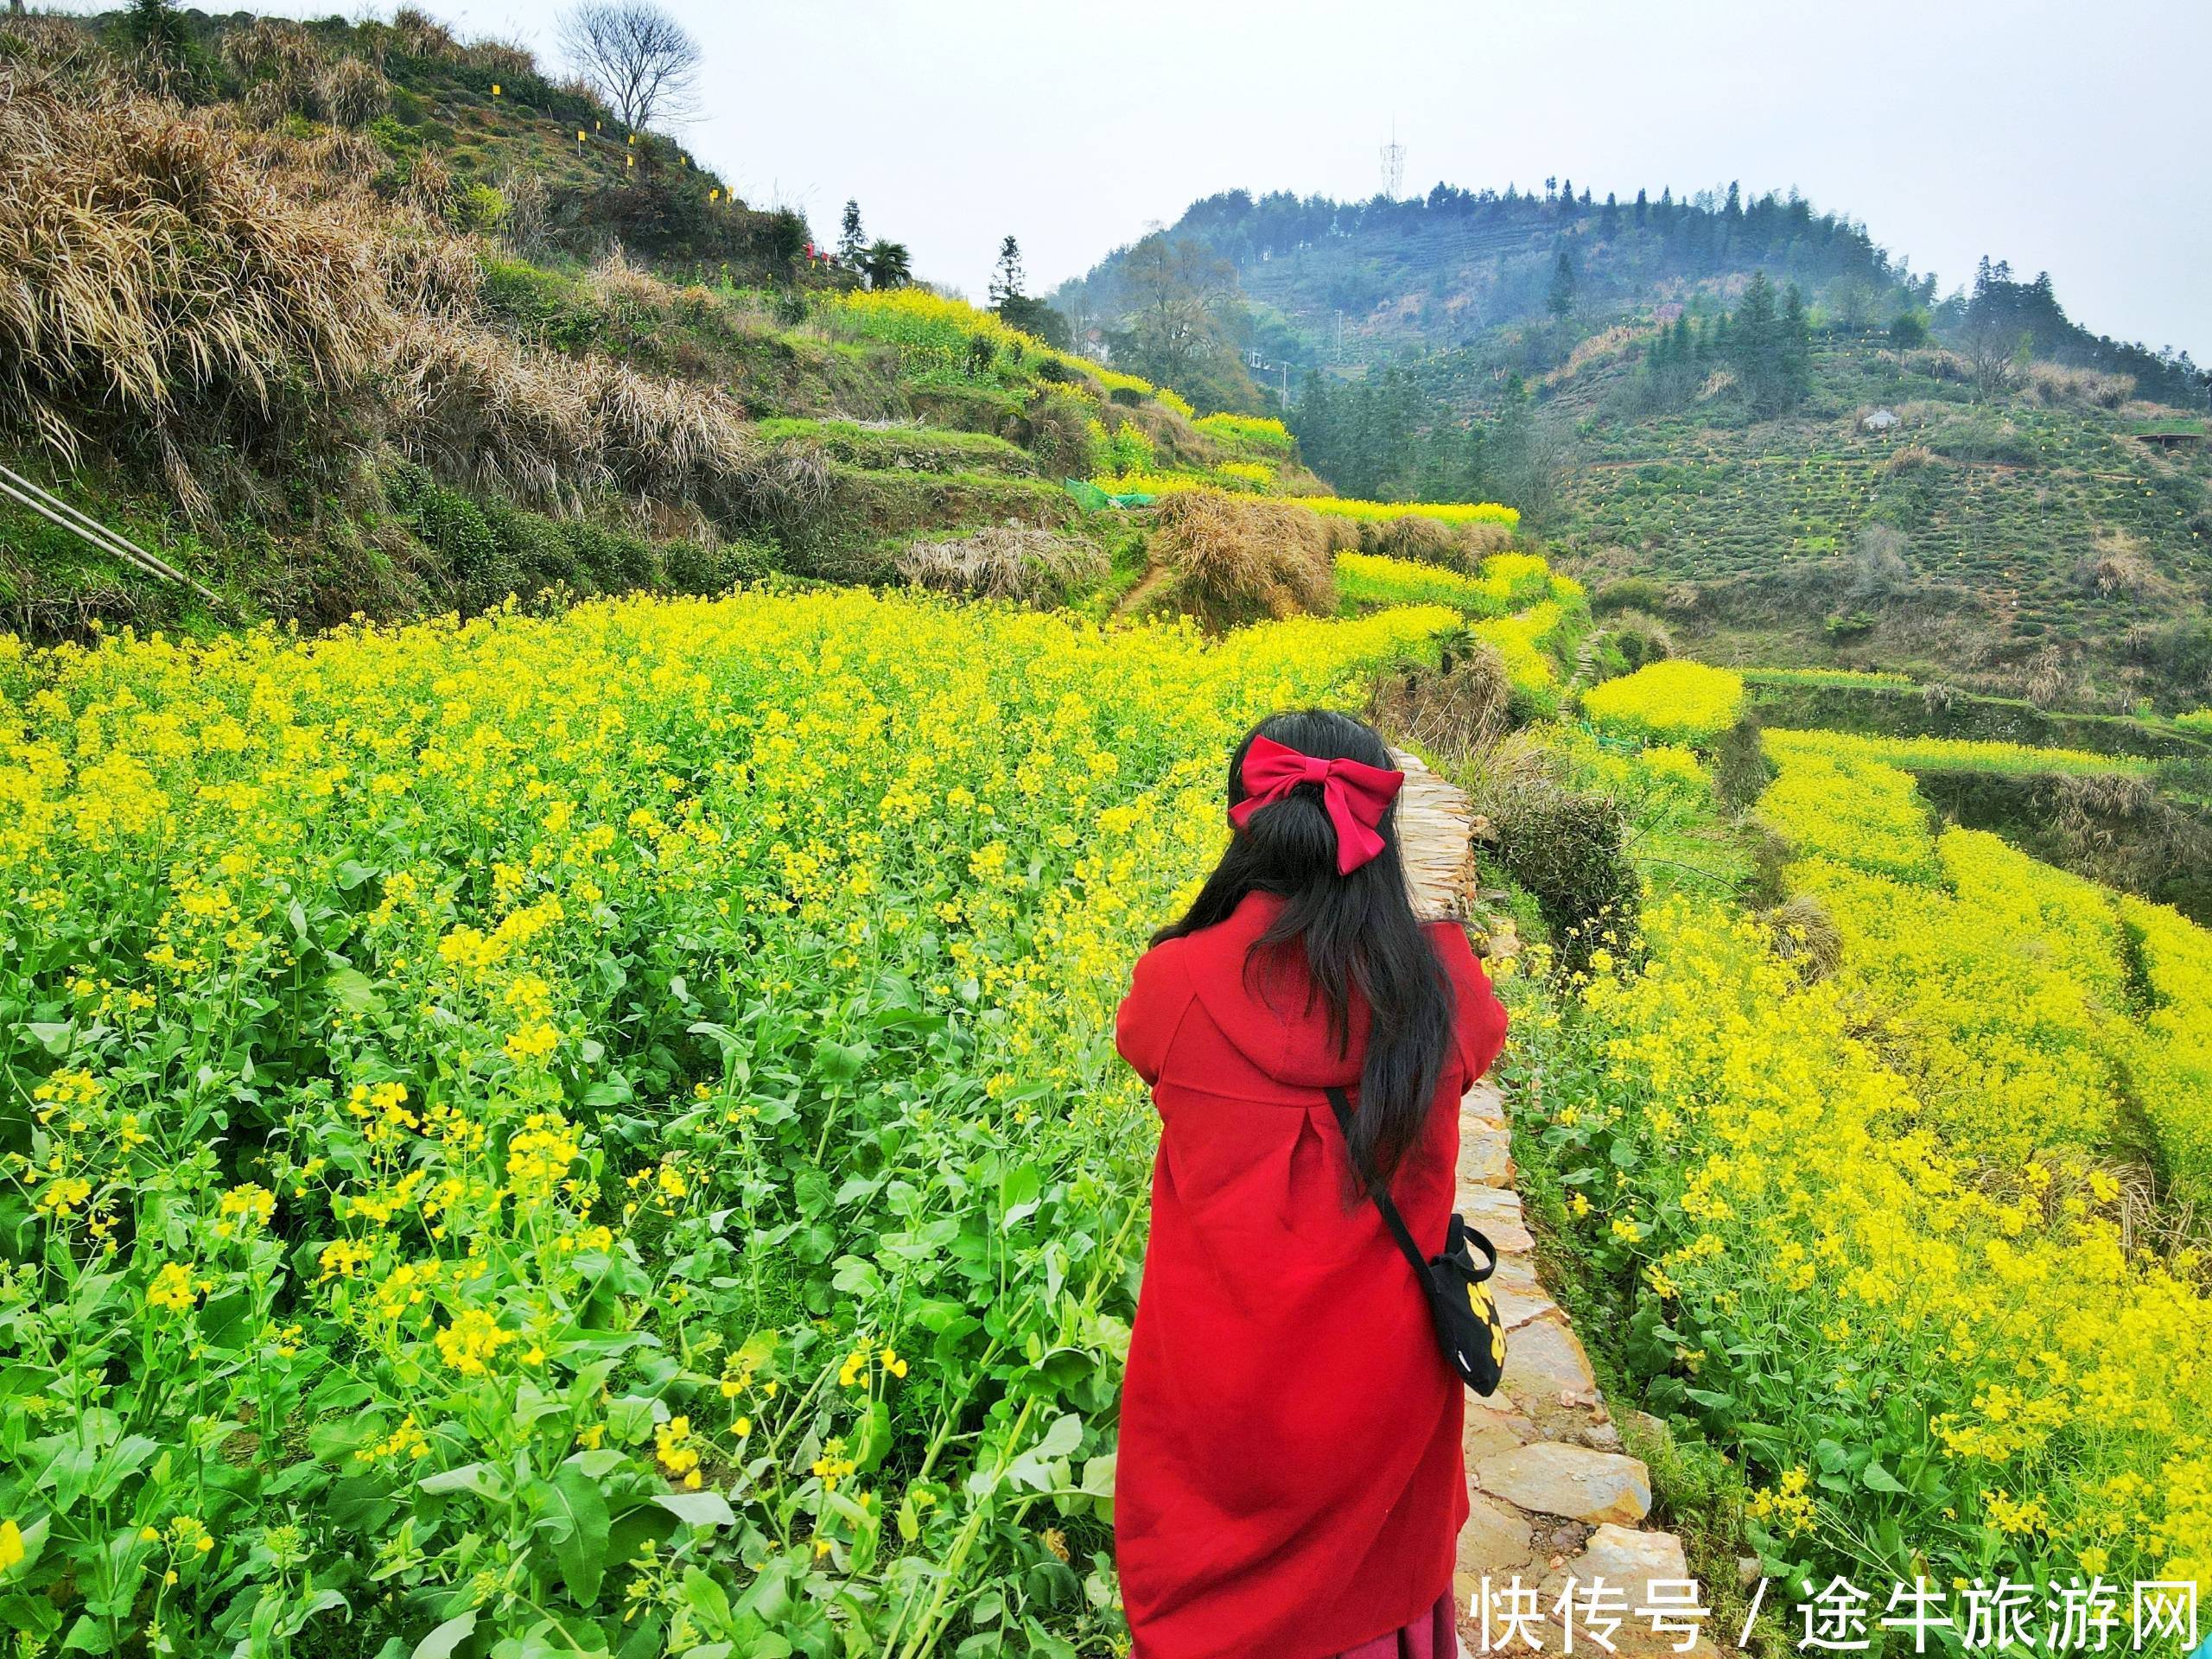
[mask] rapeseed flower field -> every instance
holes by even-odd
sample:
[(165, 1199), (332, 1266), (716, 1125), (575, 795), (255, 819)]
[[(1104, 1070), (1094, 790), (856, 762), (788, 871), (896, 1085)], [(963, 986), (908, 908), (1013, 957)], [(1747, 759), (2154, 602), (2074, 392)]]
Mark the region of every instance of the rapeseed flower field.
[(1110, 1050), (1110, 1018), (1135, 950), (1219, 848), (1222, 754), (1261, 712), (1341, 696), (1459, 617), (1436, 607), (1259, 626), (1210, 644), (1183, 625), (1106, 629), (1067, 617), (821, 590), (683, 602), (639, 600), (295, 640), (274, 632), (0, 654), (0, 994), (27, 1129), (6, 1148), (0, 1392), (0, 1618), (37, 1639), (96, 1650), (445, 1652), (481, 1630), (531, 1651), (932, 1652), (957, 1624), (1033, 1653), (1071, 1653), (1117, 1619), (1107, 1542), (1113, 1406), (1128, 1329), (1152, 1136), (1148, 1107)]
[[(1757, 816), (1788, 848), (1783, 884), (1802, 903), (1761, 917), (1697, 891), (1655, 893), (1635, 938), (1617, 940), (1565, 1004), (1526, 1003), (1517, 1034), (1536, 1135), (1580, 1250), (1601, 1281), (1629, 1286), (1624, 1354), (1655, 1407), (1688, 1417), (1751, 1471), (1745, 1525), (1772, 1571), (1959, 1586), (2005, 1577), (2033, 1586), (2212, 1579), (2212, 1341), (2202, 1249), (2156, 1230), (2204, 1199), (2212, 1086), (2203, 1058), (2212, 1008), (2212, 937), (2177, 914), (2037, 862), (1989, 834), (1935, 826), (1909, 775), (1882, 760), (1883, 746), (1825, 733), (1768, 733), (1774, 775)], [(1623, 729), (1709, 732), (1719, 678), (1685, 669), (1678, 711), (1643, 674), (1618, 683)], [(1659, 746), (1614, 762), (1678, 775), (1688, 752)], [(1819, 921), (1837, 935), (1830, 968), (1803, 931)]]

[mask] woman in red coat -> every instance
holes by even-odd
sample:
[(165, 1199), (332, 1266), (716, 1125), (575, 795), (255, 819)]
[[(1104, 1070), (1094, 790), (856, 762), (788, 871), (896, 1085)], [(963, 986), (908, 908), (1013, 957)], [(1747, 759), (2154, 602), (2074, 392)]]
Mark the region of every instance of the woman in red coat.
[[(1424, 1294), (1354, 1175), (1354, 1166), (1384, 1179), (1425, 1254), (1442, 1249), (1454, 1190), (1459, 1098), (1503, 1046), (1506, 1018), (1457, 924), (1420, 925), (1408, 900), (1390, 806), (1401, 780), (1375, 732), (1343, 714), (1310, 711), (1271, 716), (1240, 745), (1229, 770), (1230, 845), (1185, 916), (1155, 936), (1117, 1017), (1118, 1049), (1152, 1088), (1163, 1125), (1154, 1181), (1152, 1225), (1123, 1391), (1116, 1503), (1118, 1564), (1137, 1659), (1449, 1659), (1456, 1653), (1451, 1588), (1457, 1534), (1468, 1512), (1462, 1452), (1462, 1385), (1440, 1357)], [(1324, 1090), (1340, 1085), (1357, 1102), (1349, 1148)]]

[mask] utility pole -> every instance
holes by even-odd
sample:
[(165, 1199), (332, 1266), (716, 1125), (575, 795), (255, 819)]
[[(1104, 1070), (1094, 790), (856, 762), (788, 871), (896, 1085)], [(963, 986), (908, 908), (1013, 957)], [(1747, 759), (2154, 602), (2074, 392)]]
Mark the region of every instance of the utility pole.
[(1381, 158), (1383, 185), (1382, 193), (1386, 199), (1395, 201), (1399, 199), (1402, 189), (1404, 169), (1405, 149), (1397, 140), (1394, 117), (1389, 142), (1382, 148)]

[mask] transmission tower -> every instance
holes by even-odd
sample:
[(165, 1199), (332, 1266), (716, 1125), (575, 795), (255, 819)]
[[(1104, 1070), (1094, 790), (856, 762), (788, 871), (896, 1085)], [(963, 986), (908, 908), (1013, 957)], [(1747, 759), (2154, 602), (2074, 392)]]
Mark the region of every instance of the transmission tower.
[(1382, 193), (1388, 200), (1396, 200), (1402, 194), (1404, 176), (1405, 147), (1397, 141), (1394, 119), (1389, 142), (1382, 147), (1380, 153), (1382, 182)]

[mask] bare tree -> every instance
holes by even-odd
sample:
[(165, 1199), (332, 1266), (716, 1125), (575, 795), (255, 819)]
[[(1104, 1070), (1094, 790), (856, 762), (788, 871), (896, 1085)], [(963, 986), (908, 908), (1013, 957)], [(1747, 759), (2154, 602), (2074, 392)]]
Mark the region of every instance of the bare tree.
[(698, 73), (703, 57), (698, 43), (672, 16), (649, 0), (586, 0), (563, 16), (561, 35), (563, 50), (579, 74), (632, 132), (645, 130), (656, 122), (678, 120), (696, 111)]

